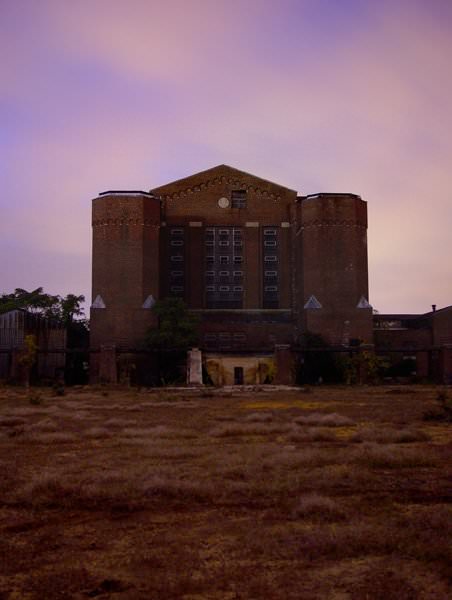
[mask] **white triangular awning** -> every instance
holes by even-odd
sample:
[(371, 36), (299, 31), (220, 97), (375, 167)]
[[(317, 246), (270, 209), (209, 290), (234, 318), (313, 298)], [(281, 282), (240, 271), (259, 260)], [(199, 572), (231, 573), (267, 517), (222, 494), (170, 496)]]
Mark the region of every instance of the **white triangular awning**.
[(99, 295), (97, 295), (91, 306), (91, 308), (101, 309), (105, 309), (106, 307), (105, 303), (101, 296)]
[(147, 297), (142, 306), (142, 308), (147, 309), (152, 309), (156, 302), (152, 294)]
[(321, 309), (322, 307), (321, 303), (320, 303), (314, 295), (311, 295), (309, 299), (307, 301), (304, 306), (305, 309)]
[(372, 308), (372, 307), (368, 301), (364, 296), (361, 296), (361, 297), (357, 305), (357, 308), (365, 309)]

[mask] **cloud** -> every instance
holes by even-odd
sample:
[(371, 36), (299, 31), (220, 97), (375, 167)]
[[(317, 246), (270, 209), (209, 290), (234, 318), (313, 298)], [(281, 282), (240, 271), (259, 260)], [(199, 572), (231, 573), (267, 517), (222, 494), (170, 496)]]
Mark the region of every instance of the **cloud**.
[[(89, 264), (90, 198), (108, 188), (149, 188), (223, 162), (280, 182), (304, 193), (323, 191), (352, 191), (368, 200), (371, 301), (382, 311), (424, 310), (432, 301), (442, 306), (451, 302), (452, 284), (448, 255), (452, 214), (449, 189), (452, 154), (452, 115), (448, 106), (452, 85), (448, 59), (452, 52), (449, 12), (445, 3), (385, 2), (370, 4), (347, 0), (339, 6), (326, 0), (272, 3), (261, 1), (122, 2), (81, 0), (72, 3), (50, 2), (10, 4), (0, 29), (0, 42), (5, 60), (0, 81), (0, 110), (6, 119), (6, 141), (0, 142), (1, 165), (8, 222), (0, 220), (1, 243), (25, 242), (14, 246), (18, 261), (42, 251), (46, 256), (68, 254)], [(27, 285), (11, 270), (2, 286)], [(70, 292), (90, 279), (76, 277)]]

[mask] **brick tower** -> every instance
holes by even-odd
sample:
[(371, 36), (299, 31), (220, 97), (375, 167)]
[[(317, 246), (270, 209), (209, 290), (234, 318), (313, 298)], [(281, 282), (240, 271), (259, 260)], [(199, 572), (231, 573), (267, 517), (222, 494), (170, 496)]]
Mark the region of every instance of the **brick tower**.
[(336, 345), (349, 344), (350, 340), (358, 339), (367, 343), (372, 343), (372, 309), (368, 301), (367, 224), (367, 205), (359, 196), (352, 194), (326, 194), (322, 193), (299, 198), (297, 205), (297, 231), (295, 237), (297, 257), (296, 285), (298, 305), (297, 309), (299, 330), (319, 334), (329, 343)]
[(98, 349), (102, 345), (110, 344), (124, 349), (138, 347), (143, 340), (147, 328), (153, 324), (155, 319), (151, 310), (153, 303), (159, 296), (159, 256), (160, 202), (152, 194), (139, 191), (109, 191), (101, 194), (93, 200), (92, 218), (93, 236), (92, 302), (91, 311), (91, 349)]

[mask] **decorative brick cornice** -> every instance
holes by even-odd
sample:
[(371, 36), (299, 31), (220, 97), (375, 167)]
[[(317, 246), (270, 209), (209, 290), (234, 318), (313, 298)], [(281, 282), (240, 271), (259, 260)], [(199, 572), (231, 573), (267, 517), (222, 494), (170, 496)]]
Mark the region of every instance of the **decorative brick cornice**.
[(137, 219), (132, 219), (105, 219), (93, 220), (92, 225), (94, 227), (101, 227), (124, 226), (132, 226), (155, 227), (159, 227), (160, 223), (156, 221)]
[(234, 188), (246, 190), (248, 192), (252, 192), (263, 197), (276, 201), (280, 200), (281, 196), (270, 192), (256, 185), (249, 184), (242, 180), (232, 178), (230, 177), (221, 176), (205, 180), (205, 181), (170, 194), (162, 194), (161, 198), (166, 201), (179, 199), (187, 197), (202, 191), (216, 186), (220, 184), (227, 184), (234, 187)]
[(367, 228), (365, 224), (358, 222), (354, 220), (319, 220), (306, 221), (301, 223), (301, 229), (313, 227), (356, 227), (365, 229)]

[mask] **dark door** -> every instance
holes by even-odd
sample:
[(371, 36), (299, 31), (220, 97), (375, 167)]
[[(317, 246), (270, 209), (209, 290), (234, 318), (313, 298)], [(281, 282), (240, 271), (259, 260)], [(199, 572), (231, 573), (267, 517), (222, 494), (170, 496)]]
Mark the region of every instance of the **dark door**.
[(234, 367), (234, 384), (237, 385), (243, 385), (244, 380), (243, 373), (243, 367)]

